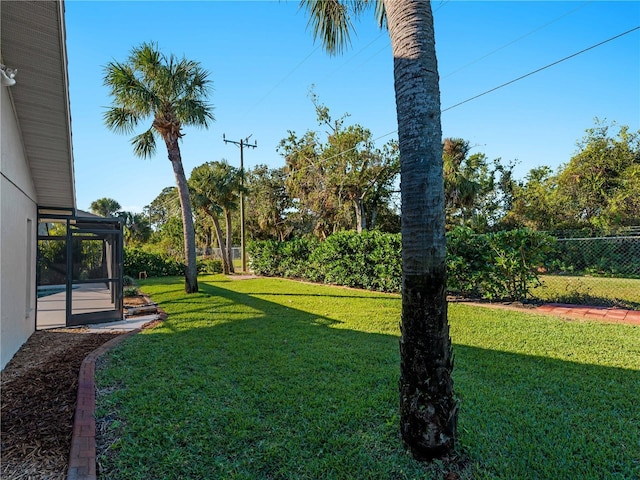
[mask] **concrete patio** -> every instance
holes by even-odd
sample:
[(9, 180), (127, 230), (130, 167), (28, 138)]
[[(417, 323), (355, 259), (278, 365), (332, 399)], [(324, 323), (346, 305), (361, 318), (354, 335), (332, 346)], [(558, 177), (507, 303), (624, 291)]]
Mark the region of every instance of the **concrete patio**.
[[(111, 292), (102, 284), (75, 285), (72, 291), (72, 314), (79, 314), (115, 310), (115, 306), (111, 299)], [(65, 313), (66, 295), (63, 291), (39, 297), (37, 305), (37, 322), (36, 326), (38, 330), (58, 328), (66, 328)], [(111, 322), (99, 323), (89, 323), (85, 325), (91, 331), (99, 332), (114, 331), (129, 331), (139, 329), (144, 325), (159, 318), (158, 314), (131, 317)], [(45, 287), (44, 292), (48, 289), (55, 289), (55, 287)]]

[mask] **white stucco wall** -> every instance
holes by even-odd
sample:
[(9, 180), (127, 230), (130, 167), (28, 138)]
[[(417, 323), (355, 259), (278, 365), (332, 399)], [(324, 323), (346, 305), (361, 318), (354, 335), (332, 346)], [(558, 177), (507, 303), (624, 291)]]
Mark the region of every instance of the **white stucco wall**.
[(8, 92), (8, 87), (0, 87), (1, 133), (0, 194), (0, 370), (4, 367), (35, 329), (36, 284), (37, 210), (37, 199), (28, 164), (26, 160), (19, 129)]

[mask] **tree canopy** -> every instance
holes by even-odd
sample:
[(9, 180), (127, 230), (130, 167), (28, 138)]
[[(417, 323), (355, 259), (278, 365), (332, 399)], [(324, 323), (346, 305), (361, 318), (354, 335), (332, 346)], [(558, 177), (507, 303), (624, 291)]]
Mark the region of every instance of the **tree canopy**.
[(311, 98), (315, 108), (318, 124), (329, 128), (325, 143), (317, 131), (308, 131), (301, 137), (290, 131), (289, 136), (281, 141), (278, 150), (285, 159), (287, 176), (285, 181), (286, 189), (296, 208), (309, 214), (315, 223), (314, 232), (323, 239), (339, 230), (354, 229), (360, 232), (365, 229), (375, 227), (378, 213), (389, 202), (399, 171), (399, 160), (397, 142), (391, 140), (381, 148), (376, 148), (370, 131), (360, 125), (344, 125), (347, 114), (338, 119), (332, 119), (328, 107), (319, 103), (317, 96), (311, 91)]
[(89, 208), (92, 213), (105, 217), (113, 217), (121, 208), (120, 204), (115, 200), (111, 198), (104, 197), (96, 200), (91, 203)]
[(520, 225), (542, 230), (561, 230), (583, 228), (606, 232), (621, 227), (640, 224), (640, 131), (632, 133), (627, 126), (616, 127), (615, 123), (607, 123), (596, 119), (595, 126), (587, 129), (585, 135), (577, 144), (578, 148), (573, 157), (554, 172), (547, 166), (534, 168), (515, 188), (513, 206), (506, 216), (506, 224)]

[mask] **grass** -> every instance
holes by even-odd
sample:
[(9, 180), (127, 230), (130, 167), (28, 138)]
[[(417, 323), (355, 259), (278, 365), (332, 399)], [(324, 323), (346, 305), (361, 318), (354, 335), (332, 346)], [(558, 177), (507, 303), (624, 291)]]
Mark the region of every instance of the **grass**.
[(537, 298), (546, 302), (551, 302), (581, 304), (636, 309), (640, 309), (640, 279), (575, 276), (544, 275), (539, 278), (543, 281), (543, 286), (535, 288), (532, 293)]
[[(229, 280), (221, 276), (200, 277), (201, 293), (185, 296), (181, 279), (148, 280), (142, 286), (170, 315), (159, 328), (136, 335), (108, 355), (106, 365), (98, 371), (98, 417), (109, 420), (110, 453), (100, 458), (101, 478), (324, 479), (418, 479), (443, 478), (451, 467), (441, 463), (426, 465), (411, 460), (399, 440), (397, 402), (399, 297), (276, 279)], [(450, 304), (451, 333), (456, 354), (455, 387), (461, 403), (459, 426), (460, 449), (471, 461), (459, 473), (461, 478), (512, 479), (627, 479), (640, 478), (640, 329), (633, 326), (572, 322), (524, 313)]]

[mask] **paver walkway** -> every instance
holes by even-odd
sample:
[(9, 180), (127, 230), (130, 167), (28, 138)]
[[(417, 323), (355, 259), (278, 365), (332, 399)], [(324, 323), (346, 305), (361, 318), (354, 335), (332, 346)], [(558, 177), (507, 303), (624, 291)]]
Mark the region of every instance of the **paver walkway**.
[(635, 325), (640, 325), (640, 311), (615, 308), (599, 307), (553, 303), (538, 306), (534, 311), (538, 313), (542, 313), (571, 318), (599, 320), (604, 322), (613, 323), (619, 323)]

